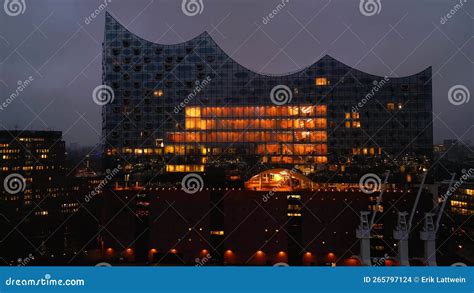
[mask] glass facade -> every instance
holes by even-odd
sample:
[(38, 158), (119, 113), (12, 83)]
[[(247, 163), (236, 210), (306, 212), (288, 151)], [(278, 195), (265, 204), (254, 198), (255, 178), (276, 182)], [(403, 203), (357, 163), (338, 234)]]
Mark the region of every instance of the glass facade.
[[(432, 146), (432, 110), (431, 67), (413, 76), (397, 78), (375, 76), (354, 69), (326, 55), (311, 66), (291, 74), (276, 76), (260, 74), (243, 67), (226, 54), (206, 32), (186, 42), (170, 45), (163, 45), (144, 40), (130, 32), (107, 13), (103, 60), (103, 83), (113, 88), (116, 99), (103, 107), (103, 135), (107, 166), (114, 166), (119, 161), (130, 171), (139, 169), (157, 172), (203, 172), (209, 166), (235, 166), (247, 179), (263, 170), (274, 168), (295, 168), (304, 173), (314, 172), (333, 162), (345, 160), (355, 155), (396, 157), (409, 154), (431, 158)], [(280, 105), (271, 98), (272, 89), (283, 84), (287, 89), (288, 100)]]

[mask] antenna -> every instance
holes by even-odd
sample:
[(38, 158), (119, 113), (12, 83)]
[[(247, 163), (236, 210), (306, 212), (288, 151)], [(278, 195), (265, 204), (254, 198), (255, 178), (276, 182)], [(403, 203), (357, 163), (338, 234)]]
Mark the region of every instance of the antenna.
[(398, 213), (397, 225), (393, 231), (393, 235), (394, 239), (398, 240), (398, 259), (401, 266), (410, 266), (409, 257), (409, 232), (410, 234), (413, 219), (425, 181), (427, 176), (427, 172), (425, 172), (417, 193), (417, 195), (408, 221), (406, 220), (408, 213), (404, 211)]

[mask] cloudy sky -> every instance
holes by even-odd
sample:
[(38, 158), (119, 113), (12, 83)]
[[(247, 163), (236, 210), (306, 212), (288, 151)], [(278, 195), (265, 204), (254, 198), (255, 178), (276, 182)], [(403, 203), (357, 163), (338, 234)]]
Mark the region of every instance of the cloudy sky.
[[(402, 76), (414, 74), (429, 66), (433, 66), (433, 90), (435, 143), (449, 137), (474, 142), (474, 101), (452, 104), (448, 98), (449, 88), (463, 84), (474, 95), (473, 70), (474, 52), (473, 29), (474, 7), (472, 0), (380, 0), (362, 0), (375, 2), (378, 8), (373, 16), (365, 16), (370, 11), (360, 9), (360, 0), (284, 0), (285, 6), (269, 21), (263, 20), (282, 0), (202, 0), (202, 13), (195, 16), (188, 16), (183, 13), (181, 0), (106, 0), (107, 10), (134, 33), (148, 40), (166, 44), (183, 42), (207, 30), (218, 44), (239, 63), (255, 71), (263, 73), (282, 74), (303, 68), (315, 62), (320, 56), (328, 54), (346, 64), (369, 73), (384, 76)], [(92, 91), (101, 81), (101, 57), (105, 12), (97, 9), (105, 0), (22, 0), (25, 4), (16, 17), (17, 11), (0, 8), (0, 103), (9, 102), (0, 111), (0, 129), (51, 129), (63, 131), (67, 143), (78, 143), (82, 145), (93, 145), (99, 141), (101, 129), (100, 107), (92, 101)], [(7, 101), (8, 97), (17, 90), (18, 82), (31, 78), (32, 82), (12, 101)], [(96, 18), (89, 17), (97, 11)]]

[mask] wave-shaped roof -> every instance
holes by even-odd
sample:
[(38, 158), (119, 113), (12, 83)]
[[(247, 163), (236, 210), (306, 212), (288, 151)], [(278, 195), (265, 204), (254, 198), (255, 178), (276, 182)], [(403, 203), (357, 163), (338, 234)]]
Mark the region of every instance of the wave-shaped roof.
[[(143, 38), (132, 32), (118, 21), (108, 12), (106, 12), (106, 24), (117, 26), (127, 32), (146, 46), (156, 46), (165, 48), (169, 47), (184, 46), (193, 44), (196, 42), (201, 42), (208, 46), (208, 43), (215, 45), (214, 47), (218, 49), (220, 53), (226, 56), (226, 60), (228, 59), (243, 69), (261, 77), (286, 77), (299, 76), (311, 70), (316, 70), (322, 63), (329, 62), (343, 68), (345, 68), (353, 74), (357, 74), (366, 75), (368, 79), (377, 80), (387, 77), (387, 76), (381, 76), (368, 73), (352, 67), (326, 54), (313, 63), (305, 67), (292, 72), (282, 73), (267, 73), (257, 72), (242, 65), (235, 60), (223, 50), (207, 31), (205, 31), (190, 39), (185, 41), (171, 44), (163, 44), (150, 41)], [(431, 75), (431, 66), (430, 66), (414, 74), (401, 77), (393, 77), (388, 76), (391, 79), (395, 79), (408, 78), (413, 76), (424, 75), (426, 74)], [(106, 44), (107, 42), (107, 36), (106, 38)]]

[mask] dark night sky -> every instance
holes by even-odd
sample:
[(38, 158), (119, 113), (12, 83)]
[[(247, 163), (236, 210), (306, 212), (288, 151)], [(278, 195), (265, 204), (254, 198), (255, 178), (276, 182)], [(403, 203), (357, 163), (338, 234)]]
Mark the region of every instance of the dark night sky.
[[(369, 73), (384, 76), (403, 76), (413, 74), (433, 65), (433, 90), (435, 143), (447, 138), (457, 138), (466, 141), (474, 139), (474, 100), (456, 107), (447, 100), (450, 87), (459, 84), (467, 86), (474, 95), (473, 76), (474, 47), (473, 36), (474, 1), (469, 1), (444, 24), (439, 21), (460, 1), (442, 0), (381, 0), (381, 13), (368, 17), (359, 12), (359, 0), (290, 0), (280, 12), (267, 24), (262, 24), (262, 18), (273, 10), (282, 1), (264, 0), (204, 0), (204, 13), (192, 17), (184, 15), (181, 9), (181, 0), (111, 0), (107, 8), (118, 20), (136, 34), (148, 40), (168, 44), (187, 40), (207, 30), (219, 45), (238, 62), (252, 70), (263, 73), (282, 74), (306, 67), (327, 53), (344, 63)], [(16, 90), (18, 81), (32, 76), (33, 82), (5, 109), (0, 112), (0, 129), (49, 129), (62, 130), (67, 143), (76, 142), (84, 146), (98, 143), (101, 130), (100, 108), (92, 100), (92, 91), (101, 81), (101, 55), (105, 12), (101, 12), (89, 25), (84, 20), (104, 1), (88, 0), (26, 0), (26, 9), (23, 15), (10, 17), (0, 9), (0, 104)]]

